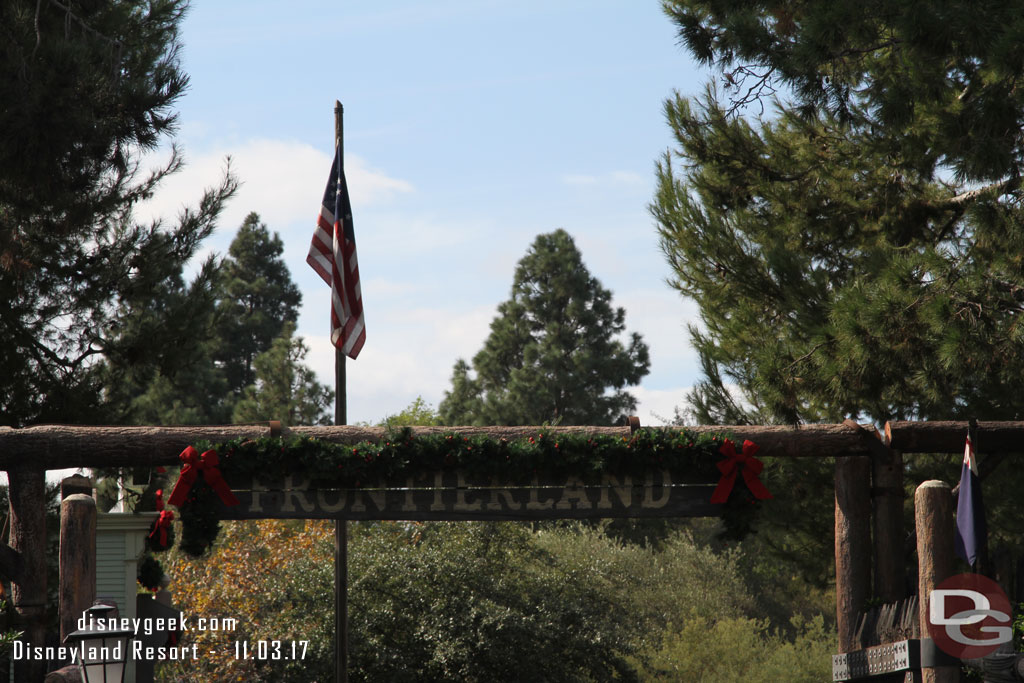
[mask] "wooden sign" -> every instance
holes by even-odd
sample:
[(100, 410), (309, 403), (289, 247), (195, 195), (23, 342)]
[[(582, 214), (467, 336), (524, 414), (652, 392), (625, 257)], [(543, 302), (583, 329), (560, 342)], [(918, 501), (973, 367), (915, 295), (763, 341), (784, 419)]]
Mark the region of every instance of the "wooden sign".
[(290, 476), (279, 482), (264, 482), (254, 479), (245, 486), (233, 482), (232, 489), (241, 505), (224, 508), (223, 519), (290, 518), (322, 518), (364, 520), (526, 520), (568, 518), (664, 517), (719, 516), (722, 506), (709, 503), (715, 484), (711, 482), (674, 483), (668, 471), (652, 471), (639, 482), (628, 476), (603, 475), (598, 482), (584, 482), (574, 475), (560, 479), (536, 478), (527, 486), (510, 486), (505, 483), (474, 481), (459, 471), (438, 472), (402, 482), (382, 482), (375, 486), (344, 489), (311, 488), (308, 481), (300, 476)]

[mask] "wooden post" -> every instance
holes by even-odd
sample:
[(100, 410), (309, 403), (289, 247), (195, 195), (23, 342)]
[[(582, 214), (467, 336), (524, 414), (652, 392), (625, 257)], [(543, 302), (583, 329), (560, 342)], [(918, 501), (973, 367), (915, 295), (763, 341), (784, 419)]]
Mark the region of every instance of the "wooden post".
[[(335, 519), (335, 653), (336, 657), (335, 670), (335, 683), (347, 683), (348, 654), (347, 599), (347, 519)], [(336, 368), (336, 382), (335, 425), (347, 425), (346, 357), (340, 348), (335, 348)], [(340, 101), (335, 102), (335, 137), (339, 164), (343, 164), (343, 107)]]
[(835, 472), (835, 547), (838, 647), (840, 654), (860, 649), (860, 644), (856, 639), (857, 620), (870, 595), (871, 570), (870, 487), (871, 461), (869, 457), (859, 456), (836, 457)]
[(906, 597), (904, 550), (903, 497), (903, 458), (900, 452), (891, 450), (884, 454), (879, 453), (872, 457), (872, 481), (874, 548), (874, 596), (884, 603), (894, 603)]
[[(45, 471), (39, 467), (23, 466), (8, 469), (10, 516), (10, 547), (21, 555), (23, 566), (21, 580), (12, 584), (12, 604), (20, 619), (17, 629), (24, 631), (23, 641), (30, 647), (45, 647), (46, 629), (46, 578)], [(46, 660), (22, 658), (14, 662), (14, 681), (41, 681), (45, 676)]]
[(93, 483), (91, 479), (85, 476), (78, 474), (73, 474), (61, 480), (60, 490), (61, 500), (63, 500), (74, 494), (81, 494), (92, 497), (93, 493)]
[[(920, 630), (923, 637), (928, 633), (928, 618), (931, 591), (953, 573), (953, 534), (954, 524), (952, 495), (950, 486), (944, 482), (932, 480), (923, 483), (917, 488), (915, 496), (915, 519), (918, 559), (918, 597)], [(959, 679), (959, 668), (952, 666), (922, 668), (922, 683), (957, 683)]]
[(59, 572), (59, 606), (61, 643), (68, 634), (77, 629), (77, 622), (82, 613), (93, 604), (96, 596), (96, 528), (97, 512), (95, 500), (90, 496), (72, 493), (61, 502), (60, 523)]

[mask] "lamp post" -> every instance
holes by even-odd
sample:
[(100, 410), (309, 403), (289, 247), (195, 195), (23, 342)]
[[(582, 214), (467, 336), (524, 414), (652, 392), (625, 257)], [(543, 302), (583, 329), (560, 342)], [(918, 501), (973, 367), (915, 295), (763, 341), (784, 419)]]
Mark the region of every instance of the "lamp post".
[(64, 642), (74, 646), (76, 660), (84, 683), (123, 683), (127, 656), (127, 641), (134, 635), (131, 629), (110, 628), (116, 625), (116, 606), (104, 604), (97, 604), (87, 609), (83, 614), (85, 628), (79, 629), (68, 634)]

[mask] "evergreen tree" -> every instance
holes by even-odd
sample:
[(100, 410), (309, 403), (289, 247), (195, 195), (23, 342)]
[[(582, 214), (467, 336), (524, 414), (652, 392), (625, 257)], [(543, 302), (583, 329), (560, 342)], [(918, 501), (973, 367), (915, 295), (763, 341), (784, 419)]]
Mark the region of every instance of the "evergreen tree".
[(250, 213), (245, 219), (232, 243), (220, 274), (217, 333), (218, 345), (214, 358), (223, 369), (230, 390), (238, 395), (256, 380), (253, 362), (257, 355), (266, 351), (281, 333), (286, 323), (296, 323), (302, 296), (291, 278), (289, 270), (282, 258), (283, 244), (277, 233), (271, 234), (256, 213)]
[[(206, 193), (196, 209), (185, 211), (173, 227), (159, 221), (144, 226), (132, 220), (131, 207), (151, 194), (162, 177), (180, 166), (175, 154), (165, 167), (146, 175), (139, 174), (138, 155), (170, 137), (176, 119), (170, 109), (188, 82), (179, 65), (177, 32), (186, 4), (183, 0), (159, 0), (62, 4), (51, 1), (14, 0), (0, 4), (0, 123), (0, 275), (0, 336), (0, 423), (116, 421), (122, 416), (109, 382), (139, 363), (159, 365), (164, 354), (189, 347), (189, 328), (179, 325), (209, 295), (213, 266), (208, 262), (188, 287), (175, 280), (204, 237), (209, 234), (224, 200), (233, 192), (234, 182), (228, 175), (220, 187)], [(175, 296), (143, 317), (137, 305), (163, 286), (174, 290)]]
[[(149, 328), (152, 335), (161, 334), (155, 326), (169, 323), (190, 331), (186, 341), (161, 353), (159, 363), (136, 363), (120, 369), (120, 373), (110, 377), (108, 391), (124, 407), (123, 420), (140, 424), (221, 424), (231, 422), (235, 407), (247, 388), (257, 380), (252, 363), (258, 354), (268, 351), (286, 324), (296, 322), (301, 296), (281, 255), (284, 247), (276, 233), (271, 234), (255, 213), (250, 213), (238, 230), (225, 260), (211, 263), (207, 283), (202, 296), (189, 295), (196, 285), (185, 286), (180, 275), (170, 278), (131, 303), (130, 324)], [(168, 318), (170, 308), (181, 312), (177, 319)]]
[(500, 304), (485, 345), (472, 361), (477, 376), (470, 379), (468, 363), (460, 359), (455, 365), (452, 390), (448, 392), (438, 409), (445, 424), (539, 424), (546, 423), (609, 425), (636, 408), (636, 400), (623, 388), (637, 384), (649, 369), (648, 348), (636, 332), (625, 343), (616, 338), (624, 331), (625, 310), (611, 306), (611, 292), (589, 273), (571, 237), (562, 229), (538, 236), (516, 268), (510, 299)]
[(1024, 372), (1024, 259), (1024, 215), (1021, 211), (1020, 161), (1024, 152), (1024, 95), (1015, 84), (1024, 74), (1024, 62), (1016, 46), (1024, 35), (1019, 3), (762, 2), (739, 5), (715, 0), (666, 0), (663, 6), (679, 27), (681, 40), (699, 60), (720, 68), (725, 88), (709, 87), (701, 98), (672, 97), (665, 110), (679, 147), (658, 164), (659, 189), (651, 207), (679, 290), (699, 303), (703, 325), (690, 331), (704, 368), (704, 379), (691, 396), (698, 418), (707, 421), (837, 421), (853, 415), (875, 419), (980, 417), (1019, 420), (1024, 400), (1010, 389)]
[[(781, 2), (729, 3), (716, 0), (665, 0), (662, 5), (678, 27), (681, 41), (699, 61), (718, 68), (723, 87), (709, 86), (701, 97), (672, 96), (664, 107), (677, 144), (658, 164), (658, 192), (651, 206), (678, 290), (699, 303), (702, 325), (690, 330), (705, 376), (690, 398), (698, 420), (706, 422), (835, 422), (847, 417), (873, 419), (1020, 419), (1024, 400), (1012, 390), (1024, 370), (1021, 317), (1024, 294), (1024, 219), (1021, 209), (1020, 168), (1024, 95), (1015, 85), (1024, 72), (1018, 44), (1024, 33), (1019, 2)], [(752, 542), (802, 565), (801, 575), (823, 581), (829, 574), (830, 499), (813, 494), (830, 486), (829, 464), (789, 460), (771, 464), (772, 489), (794, 492), (765, 507)], [(951, 460), (908, 461), (909, 483), (922, 477), (956, 479), (960, 467)], [(992, 496), (989, 511), (1006, 530), (1020, 527), (1019, 506), (997, 504)], [(1019, 476), (1008, 473), (985, 486), (1019, 489)], [(1019, 543), (1018, 538), (995, 535), (992, 543)]]
[(294, 323), (286, 323), (282, 332), (267, 350), (254, 358), (255, 383), (246, 388), (242, 398), (234, 408), (234, 422), (249, 422), (271, 420), (278, 420), (287, 425), (331, 424), (330, 410), (333, 404), (333, 391), (318, 382), (312, 370), (303, 363), (308, 350), (301, 338), (294, 338)]

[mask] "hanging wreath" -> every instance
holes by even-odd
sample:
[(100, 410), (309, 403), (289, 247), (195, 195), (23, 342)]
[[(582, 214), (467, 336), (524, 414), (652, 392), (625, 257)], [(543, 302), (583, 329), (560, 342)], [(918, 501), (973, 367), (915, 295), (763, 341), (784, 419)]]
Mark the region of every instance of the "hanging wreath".
[(162, 580), (164, 576), (164, 572), (160, 562), (151, 555), (147, 554), (139, 564), (137, 571), (137, 582), (144, 588), (149, 591), (156, 592), (160, 589)]

